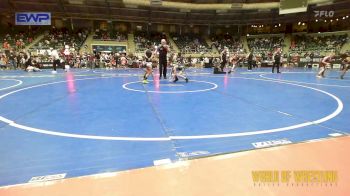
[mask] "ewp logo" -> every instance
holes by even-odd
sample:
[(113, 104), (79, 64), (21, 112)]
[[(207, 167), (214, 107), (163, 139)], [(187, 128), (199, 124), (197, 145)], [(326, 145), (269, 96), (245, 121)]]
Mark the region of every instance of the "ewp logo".
[(36, 13), (30, 12), (23, 12), (19, 13), (16, 13), (16, 25), (51, 25), (51, 13), (43, 12)]
[(315, 17), (323, 17), (332, 18), (334, 15), (334, 11), (314, 11), (315, 15)]

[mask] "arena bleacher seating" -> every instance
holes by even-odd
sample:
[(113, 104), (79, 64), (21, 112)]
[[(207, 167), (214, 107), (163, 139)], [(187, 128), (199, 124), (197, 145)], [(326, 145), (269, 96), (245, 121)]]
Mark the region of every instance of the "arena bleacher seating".
[(268, 36), (270, 37), (265, 36), (267, 37), (247, 37), (247, 41), (249, 49), (252, 50), (252, 48), (255, 52), (262, 53), (266, 52), (271, 51), (276, 47), (283, 47), (284, 45), (284, 38), (279, 36), (273, 37)]
[[(136, 52), (144, 52), (146, 49), (148, 44), (155, 45), (155, 46), (160, 44), (161, 39), (167, 39), (166, 35), (162, 33), (149, 33), (149, 34), (142, 32), (136, 32), (134, 35), (134, 40), (136, 47)], [(171, 45), (170, 46), (171, 48)]]
[(339, 51), (342, 46), (347, 42), (348, 38), (347, 34), (335, 35), (324, 35), (320, 36), (316, 35), (308, 35), (302, 34), (304, 35), (297, 35), (293, 36), (291, 43), (291, 51), (308, 52), (332, 52)]
[(70, 48), (74, 48), (76, 52), (77, 51), (79, 50), (86, 38), (88, 34), (88, 31), (84, 29), (81, 29), (77, 31), (73, 32), (65, 28), (59, 29), (53, 28), (32, 48), (34, 49), (38, 49), (40, 50), (53, 48), (56, 49), (63, 49), (67, 44)]
[(222, 34), (220, 35), (215, 35), (211, 36), (212, 45), (214, 46), (220, 51), (225, 47), (227, 47), (228, 48), (230, 52), (235, 52), (239, 51), (243, 49), (243, 45), (238, 36), (235, 37), (229, 34)]
[(93, 34), (93, 39), (96, 40), (112, 41), (123, 42), (127, 41), (127, 35), (124, 33), (113, 30), (114, 31), (109, 31), (98, 29), (96, 29), (95, 32), (94, 36)]
[(206, 53), (210, 51), (208, 44), (207, 44), (202, 36), (193, 34), (171, 34), (173, 40), (178, 47), (181, 52), (185, 54), (194, 53)]

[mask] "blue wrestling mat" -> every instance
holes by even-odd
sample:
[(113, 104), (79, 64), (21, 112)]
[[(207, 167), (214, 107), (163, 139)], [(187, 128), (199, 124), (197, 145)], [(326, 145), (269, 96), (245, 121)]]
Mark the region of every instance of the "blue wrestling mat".
[(151, 77), (149, 84), (141, 84), (143, 69), (126, 69), (122, 70), (73, 70), (65, 74), (61, 69), (57, 75), (53, 75), (48, 71), (29, 73), (21, 71), (0, 71), (0, 186), (31, 182), (41, 176), (60, 174), (65, 178), (146, 167), (154, 165), (199, 157), (327, 138), (344, 135), (350, 133), (350, 77), (340, 80), (338, 71), (327, 72), (327, 78), (321, 79), (315, 78), (316, 70), (306, 70), (302, 69), (284, 70), (282, 74), (272, 74), (270, 69), (261, 69), (248, 72), (244, 69), (238, 69), (235, 73), (214, 75), (211, 69), (188, 69), (189, 83), (181, 80), (176, 83)]

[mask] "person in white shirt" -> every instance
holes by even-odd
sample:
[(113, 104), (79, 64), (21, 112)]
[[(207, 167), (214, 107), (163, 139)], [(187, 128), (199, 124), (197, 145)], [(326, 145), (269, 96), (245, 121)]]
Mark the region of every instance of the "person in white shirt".
[(206, 57), (204, 59), (204, 67), (208, 67), (209, 65), (209, 59), (210, 58)]
[(127, 62), (128, 62), (126, 57), (126, 53), (122, 53), (122, 55), (120, 59), (121, 65), (122, 67), (126, 68), (127, 64)]

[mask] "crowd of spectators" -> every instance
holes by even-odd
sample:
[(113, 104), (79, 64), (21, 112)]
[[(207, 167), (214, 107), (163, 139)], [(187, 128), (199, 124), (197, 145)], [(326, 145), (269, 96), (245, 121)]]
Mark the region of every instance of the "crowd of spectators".
[(324, 36), (312, 35), (296, 35), (292, 37), (291, 44), (291, 48), (290, 46), (291, 51), (314, 52), (320, 51), (329, 52), (333, 52), (340, 51), (341, 48), (347, 41), (349, 39), (347, 34), (343, 34), (345, 35), (328, 35)]
[(59, 29), (58, 29), (53, 26), (50, 30), (47, 35), (36, 44), (33, 49), (43, 50), (52, 48), (55, 49), (61, 49), (66, 47), (67, 46), (70, 48), (76, 50), (74, 51), (79, 51), (79, 50), (83, 43), (86, 39), (88, 35), (88, 30), (84, 29), (81, 29), (75, 32), (73, 32), (65, 28)]
[(226, 46), (228, 48), (229, 52), (235, 52), (243, 50), (243, 44), (240, 40), (239, 38), (235, 38), (229, 34), (222, 34), (224, 35), (219, 35), (211, 36), (212, 46), (215, 46), (220, 53)]
[[(144, 32), (136, 32), (134, 35), (134, 40), (136, 48), (136, 52), (144, 52), (146, 49), (148, 45), (158, 46), (160, 43), (161, 39), (167, 39), (166, 35), (163, 33), (150, 33), (148, 34)], [(172, 48), (171, 43), (168, 42), (167, 44), (169, 45), (172, 50)]]
[[(28, 52), (24, 50), (20, 51), (10, 50), (5, 50), (1, 52), (0, 53), (0, 69), (24, 69), (27, 65), (28, 67), (28, 63), (33, 63), (33, 59)], [(41, 57), (40, 60), (42, 59)]]
[(100, 29), (96, 29), (95, 32), (94, 36), (93, 34), (93, 39), (98, 40), (110, 41), (125, 42), (127, 41), (127, 34), (113, 30), (113, 31), (102, 30)]
[[(34, 67), (40, 69), (47, 67), (52, 67), (53, 59), (51, 55), (53, 50), (49, 50), (44, 53), (39, 54), (32, 52), (25, 51), (19, 52), (12, 52), (14, 51), (6, 52), (0, 52), (0, 69), (18, 69), (25, 70), (29, 67)], [(87, 68), (102, 67), (108, 67), (117, 66), (118, 60), (126, 54), (116, 55), (109, 53), (95, 53), (97, 54), (85, 53), (81, 54), (77, 53), (72, 53), (66, 56), (63, 51), (58, 51), (59, 58), (63, 68), (65, 64), (75, 68), (89, 67)]]
[[(0, 67), (17, 69), (27, 67), (30, 63), (39, 67), (43, 64), (53, 62), (49, 52), (57, 49), (63, 62), (67, 63), (72, 67), (88, 67), (92, 66), (91, 61), (95, 67), (108, 67), (112, 68), (116, 67), (139, 64), (142, 58), (142, 54), (146, 49), (148, 45), (156, 46), (160, 44), (161, 39), (167, 39), (166, 33), (153, 33), (135, 32), (134, 37), (136, 48), (135, 57), (131, 54), (126, 55), (125, 51), (118, 53), (109, 52), (99, 53), (79, 53), (79, 50), (86, 38), (89, 32), (83, 29), (73, 32), (67, 29), (56, 29), (54, 26), (32, 49), (24, 50), (25, 46), (34, 40), (38, 31), (4, 33), (0, 34), (0, 39), (2, 41), (0, 52)], [(301, 61), (316, 62), (322, 57), (321, 51), (340, 51), (341, 48), (349, 39), (347, 34), (333, 35), (293, 35), (291, 41), (291, 45), (289, 53), (283, 53), (284, 61), (297, 63)], [(240, 56), (244, 56), (247, 52), (243, 50), (243, 44), (239, 39), (227, 34), (211, 36), (212, 45), (209, 47), (203, 37), (193, 34), (170, 34), (182, 54), (201, 54), (201, 58), (193, 58), (189, 57), (185, 60), (189, 64), (207, 63), (208, 59), (208, 54), (213, 46), (217, 48), (220, 53), (226, 46), (229, 50), (229, 54), (244, 53)], [(256, 61), (261, 63), (273, 60), (273, 53), (276, 47), (283, 47), (284, 38), (280, 36), (267, 36), (265, 37), (247, 37), (248, 47), (254, 51), (254, 57)], [(127, 36), (117, 32), (113, 33), (116, 39), (120, 41), (124, 40)], [(171, 43), (168, 43), (171, 48)]]
[(1, 45), (2, 49), (7, 50), (14, 50), (18, 51), (24, 49), (28, 44), (32, 43), (37, 35), (38, 30), (37, 29), (33, 29), (25, 32), (24, 31), (12, 32), (9, 33), (9, 32), (2, 34), (0, 34), (1, 39)]
[(284, 45), (284, 38), (282, 37), (247, 37), (247, 41), (249, 49), (252, 50), (252, 49), (257, 52), (264, 52), (271, 51), (276, 47), (283, 47)]
[(207, 53), (211, 51), (205, 40), (200, 35), (190, 34), (172, 34), (171, 36), (175, 43), (178, 47), (181, 53), (186, 54), (193, 53)]

